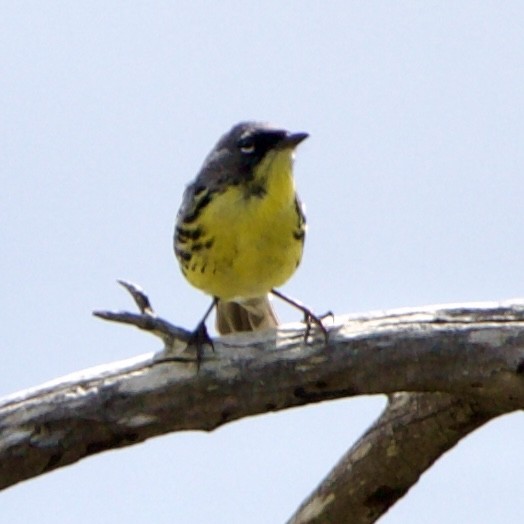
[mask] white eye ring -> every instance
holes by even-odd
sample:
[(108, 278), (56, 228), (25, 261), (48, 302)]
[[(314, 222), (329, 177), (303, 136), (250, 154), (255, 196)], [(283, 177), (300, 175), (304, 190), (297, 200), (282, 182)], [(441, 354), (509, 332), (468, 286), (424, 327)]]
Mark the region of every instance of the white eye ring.
[(240, 151), (245, 154), (250, 154), (254, 152), (255, 150), (255, 146), (254, 141), (248, 139), (243, 144), (242, 142), (239, 146)]

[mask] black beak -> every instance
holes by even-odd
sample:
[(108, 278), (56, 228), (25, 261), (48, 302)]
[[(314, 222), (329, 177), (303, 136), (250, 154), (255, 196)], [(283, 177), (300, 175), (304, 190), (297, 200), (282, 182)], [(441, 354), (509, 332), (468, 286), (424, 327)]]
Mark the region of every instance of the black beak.
[(285, 137), (279, 142), (278, 147), (282, 149), (290, 148), (294, 148), (303, 141), (308, 138), (309, 134), (304, 132), (297, 133), (287, 133)]

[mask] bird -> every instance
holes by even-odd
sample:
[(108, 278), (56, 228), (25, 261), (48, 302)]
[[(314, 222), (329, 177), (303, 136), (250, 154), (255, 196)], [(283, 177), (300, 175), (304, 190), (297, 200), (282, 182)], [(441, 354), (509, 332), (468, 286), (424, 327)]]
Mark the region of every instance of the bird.
[(279, 322), (267, 295), (272, 294), (303, 311), (307, 325), (306, 338), (313, 321), (327, 335), (321, 319), (301, 303), (288, 297), (278, 290), (293, 274), (301, 262), (306, 231), (306, 222), (303, 206), (296, 192), (293, 171), (293, 162), (296, 148), (310, 135), (304, 132), (291, 132), (263, 122), (247, 121), (238, 123), (222, 136), (208, 155), (195, 179), (186, 187), (176, 219), (174, 238), (174, 251), (183, 275), (189, 283), (214, 299), (193, 333), (191, 342), (197, 345), (197, 359), (201, 358), (202, 344), (211, 342), (205, 324), (212, 310), (216, 307), (216, 328), (219, 335), (277, 327)]

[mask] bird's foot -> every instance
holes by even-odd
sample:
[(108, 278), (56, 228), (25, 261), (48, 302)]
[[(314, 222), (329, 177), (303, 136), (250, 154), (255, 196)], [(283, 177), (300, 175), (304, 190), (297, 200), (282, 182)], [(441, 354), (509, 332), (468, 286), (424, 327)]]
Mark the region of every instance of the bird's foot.
[(214, 345), (212, 340), (208, 333), (204, 320), (198, 324), (196, 328), (192, 333), (188, 342), (187, 347), (194, 347), (196, 352), (197, 371), (200, 369), (200, 365), (203, 360), (204, 353), (204, 349), (206, 345), (210, 346), (214, 352)]
[(303, 322), (306, 326), (304, 337), (304, 341), (307, 342), (311, 333), (312, 327), (314, 323), (319, 328), (322, 333), (324, 338), (324, 341), (327, 345), (329, 337), (329, 333), (327, 329), (323, 324), (323, 320), (329, 317), (334, 317), (333, 313), (330, 311), (320, 316), (315, 315), (312, 311), (307, 308), (303, 307), (303, 309), (301, 308), (304, 314)]

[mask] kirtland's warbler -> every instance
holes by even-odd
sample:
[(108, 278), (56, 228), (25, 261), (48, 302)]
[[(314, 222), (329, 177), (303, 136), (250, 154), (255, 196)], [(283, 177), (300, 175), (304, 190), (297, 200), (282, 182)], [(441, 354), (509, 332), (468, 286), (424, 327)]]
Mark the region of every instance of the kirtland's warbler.
[(301, 304), (283, 295), (275, 289), (285, 283), (295, 271), (301, 260), (306, 228), (304, 211), (296, 193), (292, 169), (296, 146), (308, 137), (308, 133), (293, 133), (257, 122), (244, 122), (236, 125), (220, 139), (207, 157), (197, 177), (186, 189), (177, 217), (174, 238), (174, 249), (183, 274), (192, 285), (213, 297), (213, 301), (194, 333), (197, 340), (209, 342), (204, 321), (216, 305), (217, 309), (216, 328), (222, 334), (243, 331), (251, 331), (277, 326), (278, 321), (268, 299), (268, 293), (272, 293), (303, 311), (309, 329), (311, 322), (317, 323), (326, 336), (326, 331), (320, 319)]

